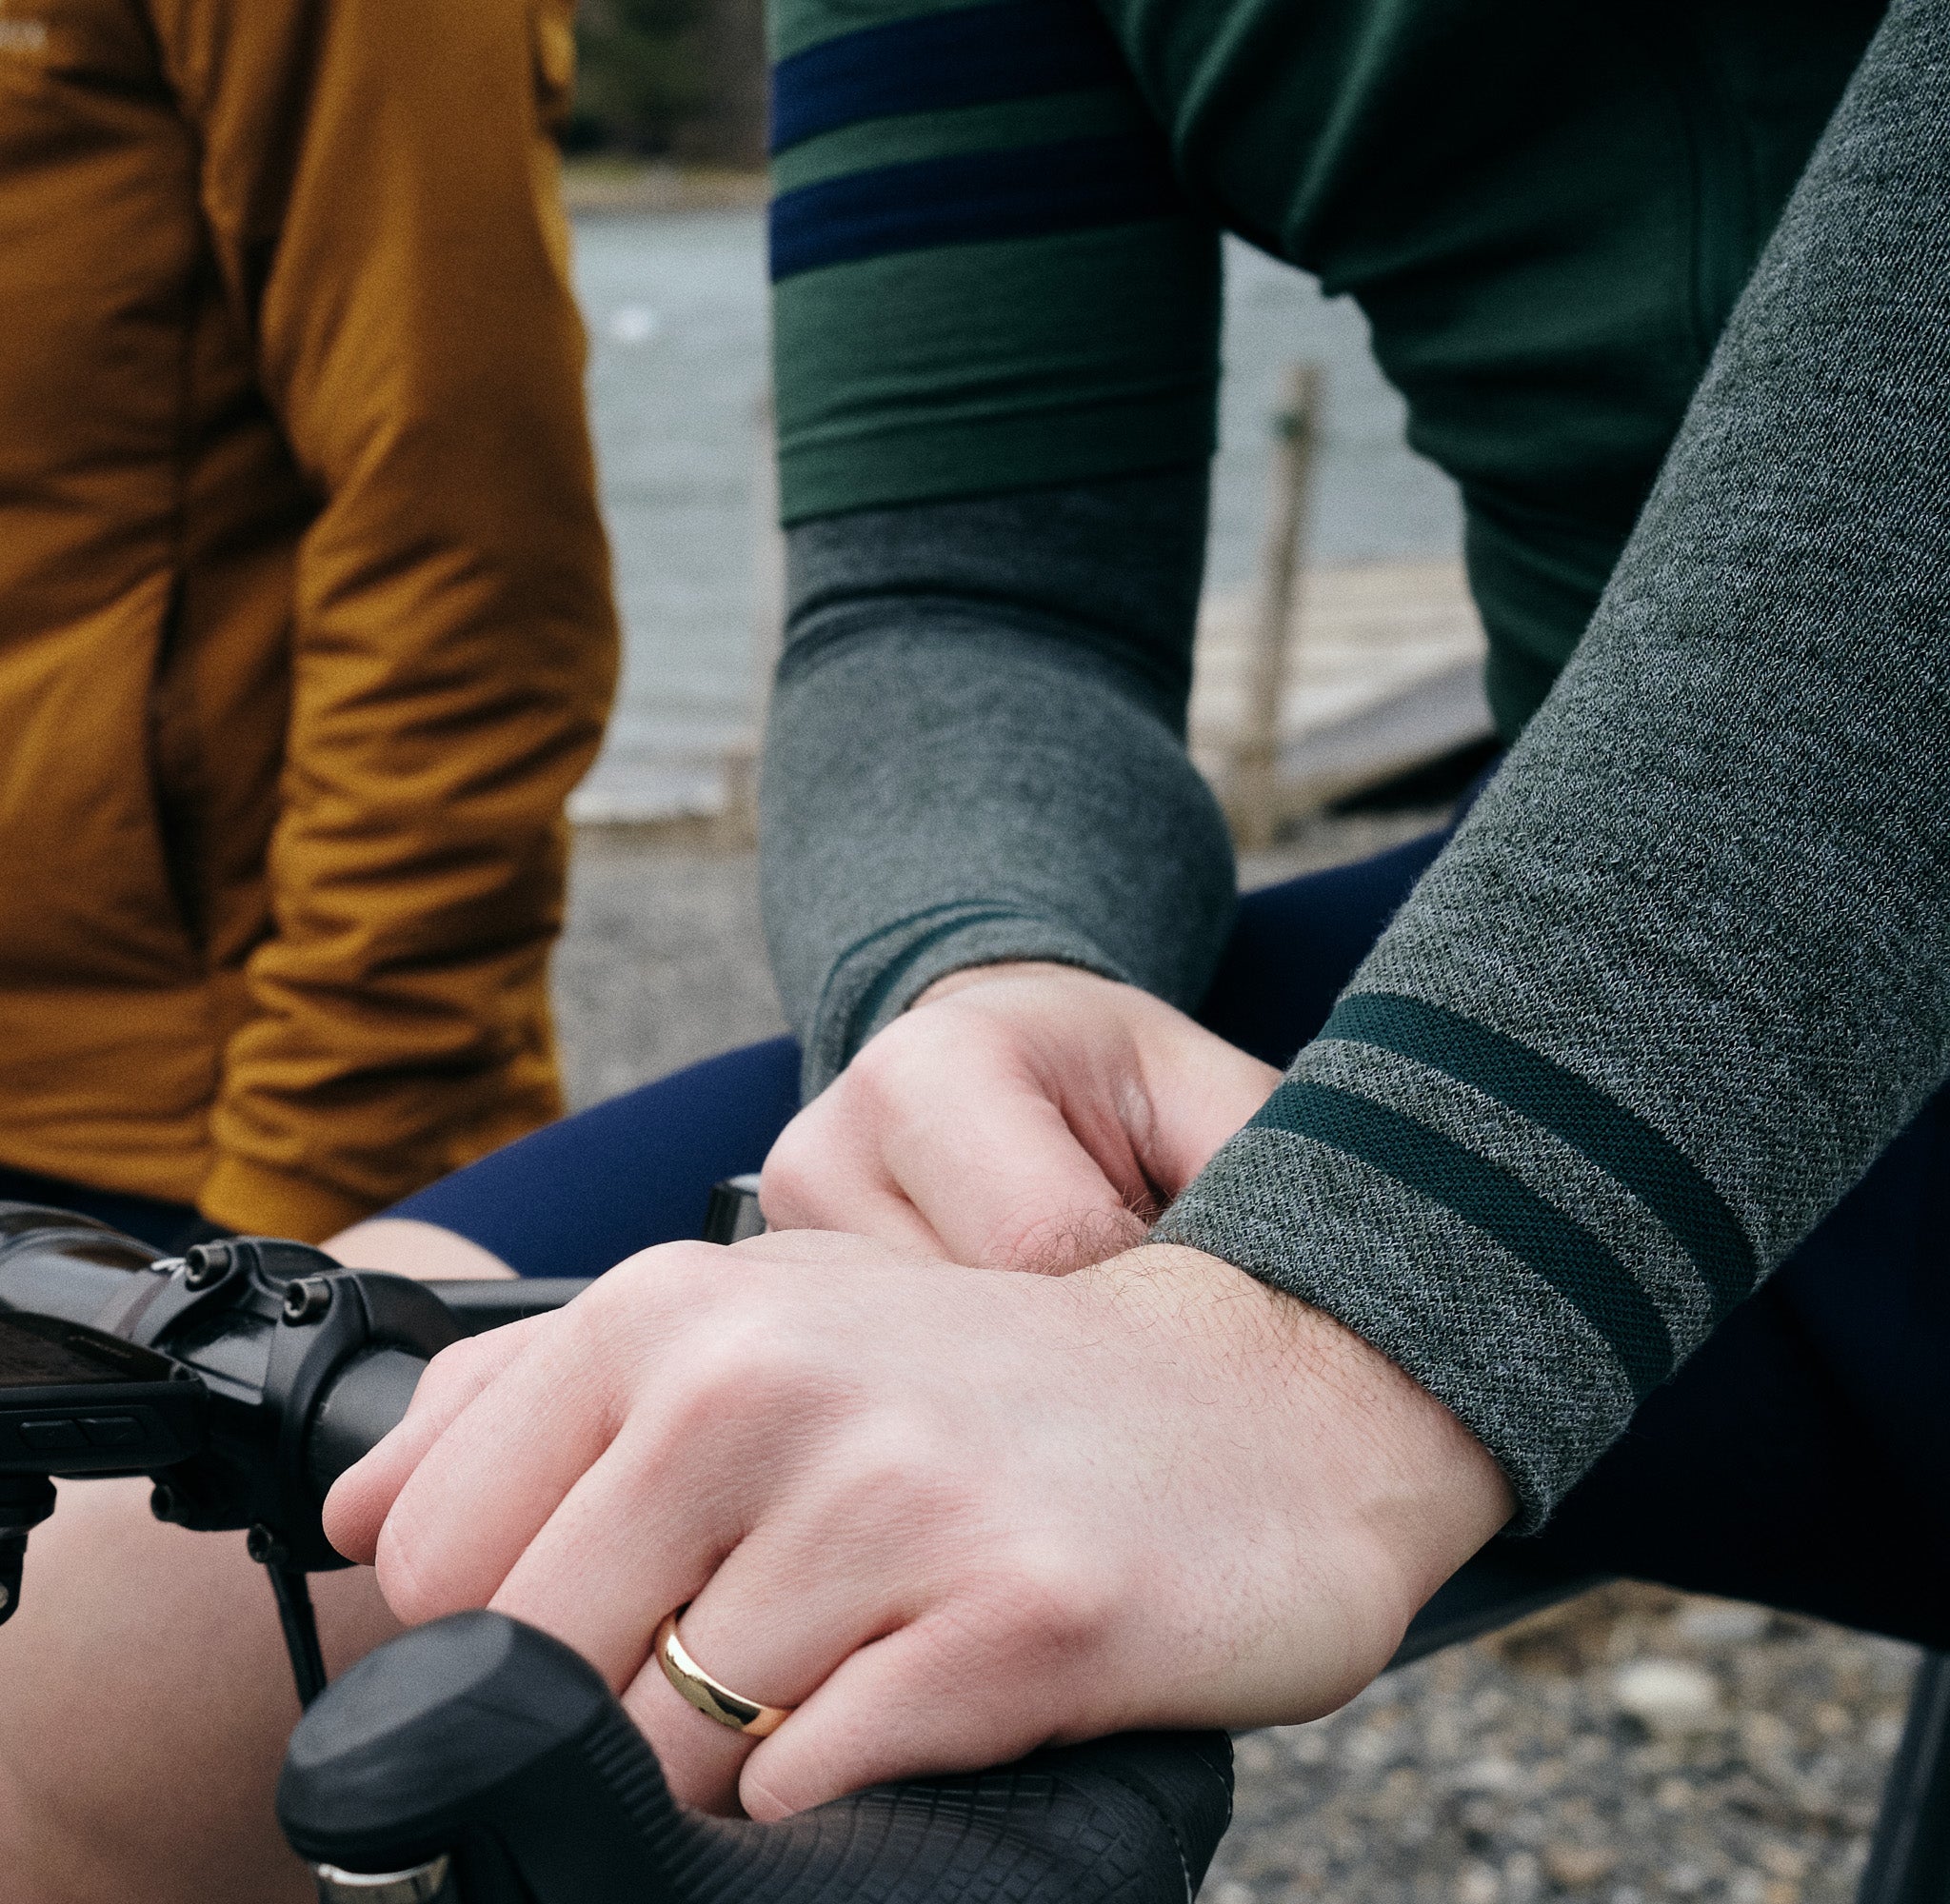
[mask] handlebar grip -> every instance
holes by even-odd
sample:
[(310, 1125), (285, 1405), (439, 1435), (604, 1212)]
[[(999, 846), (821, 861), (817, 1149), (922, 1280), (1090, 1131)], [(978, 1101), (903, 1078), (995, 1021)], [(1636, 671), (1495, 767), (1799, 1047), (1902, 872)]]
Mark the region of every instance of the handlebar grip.
[(307, 1476), (316, 1498), (321, 1500), (338, 1477), (363, 1458), (404, 1418), (428, 1359), (402, 1349), (384, 1347), (366, 1351), (338, 1371), (314, 1408), (305, 1450)]
[(593, 1669), (560, 1642), (498, 1614), (456, 1614), (394, 1640), (341, 1677), (308, 1712), (293, 1735), (277, 1794), (279, 1820), (301, 1856), (347, 1872), (401, 1872), (448, 1855), (466, 1904), (1189, 1904), (1230, 1814), (1230, 1750), (1223, 1735), (1135, 1735), (1036, 1754), (1011, 1768), (871, 1789), (772, 1825), (704, 1817), (675, 1805), (647, 1745)]

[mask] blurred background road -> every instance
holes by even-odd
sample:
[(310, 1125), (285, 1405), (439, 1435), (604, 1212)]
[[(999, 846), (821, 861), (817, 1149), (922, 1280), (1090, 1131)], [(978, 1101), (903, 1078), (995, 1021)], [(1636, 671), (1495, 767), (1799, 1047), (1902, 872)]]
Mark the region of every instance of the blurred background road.
[[(591, 334), (590, 398), (627, 645), (623, 691), (607, 745), (586, 787), (586, 806), (642, 813), (714, 798), (713, 757), (748, 731), (758, 709), (754, 646), (764, 601), (760, 415), (766, 380), (764, 223), (756, 208), (664, 212), (586, 210), (577, 223), (577, 282)], [(1236, 242), (1228, 242), (1224, 398), (1206, 585), (1221, 594), (1249, 589), (1258, 562), (1274, 445), (1269, 425), (1284, 367), (1298, 358), (1318, 364), (1325, 383), (1306, 552), (1315, 565), (1454, 561), (1460, 548), (1460, 517), (1451, 485), (1403, 444), (1403, 407), (1367, 357), (1364, 324), (1353, 307), (1322, 299), (1310, 280)], [(577, 178), (578, 201), (600, 205), (616, 171)]]

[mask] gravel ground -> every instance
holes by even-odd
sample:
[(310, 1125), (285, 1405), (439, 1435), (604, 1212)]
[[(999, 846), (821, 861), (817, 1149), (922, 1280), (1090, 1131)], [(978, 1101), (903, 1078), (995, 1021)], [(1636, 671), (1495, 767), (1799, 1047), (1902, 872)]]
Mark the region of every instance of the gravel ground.
[[(1237, 1818), (1202, 1894), (1202, 1904), (1843, 1904), (1860, 1875), (1888, 1759), (1899, 1736), (1914, 1653), (1900, 1645), (1734, 1605), (1623, 1584), (1602, 1590), (1506, 1633), (1388, 1676), (1336, 1716), (1239, 1740)], [(752, 859), (659, 847), (622, 829), (586, 829), (578, 840), (568, 928), (556, 965), (556, 992), (569, 1093), (577, 1105), (609, 1096), (704, 1056), (784, 1028), (765, 962)], [(1439, 812), (1322, 819), (1242, 869), (1249, 886), (1371, 853), (1428, 829)]]
[(1268, 1731), (1239, 1739), (1236, 1820), (1202, 1894), (1203, 1904), (1263, 1904), (1326, 1897), (1344, 1904), (1532, 1904), (1533, 1900), (1589, 1899), (1594, 1904), (1646, 1904), (1665, 1898), (1733, 1904), (1845, 1904), (1860, 1875), (1888, 1760), (1900, 1735), (1915, 1655), (1908, 1647), (1741, 1605), (1619, 1583), (1487, 1640), (1431, 1658), (1380, 1681), (1340, 1714), (1307, 1726)]

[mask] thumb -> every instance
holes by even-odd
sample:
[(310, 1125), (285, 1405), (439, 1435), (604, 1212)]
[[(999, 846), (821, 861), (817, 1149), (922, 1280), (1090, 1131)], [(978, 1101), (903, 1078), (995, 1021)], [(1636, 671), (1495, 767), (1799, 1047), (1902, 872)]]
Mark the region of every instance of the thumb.
[(1283, 1076), (1282, 1072), (1186, 1020), (1172, 1028), (1173, 1036), (1142, 1047), (1140, 1062), (1152, 1117), (1138, 1140), (1144, 1174), (1167, 1200), (1176, 1197), (1204, 1169), (1220, 1147), (1245, 1125), (1262, 1107)]

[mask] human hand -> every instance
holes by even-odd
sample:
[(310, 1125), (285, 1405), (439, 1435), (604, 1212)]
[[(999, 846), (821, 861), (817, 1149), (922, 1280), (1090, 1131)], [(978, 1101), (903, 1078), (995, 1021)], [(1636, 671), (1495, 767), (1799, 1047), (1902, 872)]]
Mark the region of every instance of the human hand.
[(764, 1165), (760, 1202), (772, 1228), (844, 1230), (970, 1264), (1062, 1273), (1139, 1244), (1150, 1221), (1264, 1102), (1280, 1075), (1150, 995), (1074, 967), (1025, 962), (952, 973), (869, 1041), (842, 1075), (786, 1128)]
[[(1420, 1602), (1509, 1516), (1512, 1499), (1490, 1458), (1440, 1403), (1334, 1320), (1196, 1251), (1152, 1246), (1060, 1279), (954, 1265), (840, 1235), (793, 1232), (736, 1245), (669, 1244), (630, 1259), (564, 1310), (458, 1344), (435, 1359), (403, 1425), (332, 1490), (325, 1522), (342, 1552), (375, 1562), (386, 1599), (408, 1622), (487, 1604), (555, 1633), (598, 1666), (647, 1735), (680, 1801), (773, 1818), (874, 1782), (1005, 1762), (1037, 1746), (1136, 1727), (1238, 1726), (1303, 1720), (1341, 1704), (1384, 1664)], [(649, 1654), (662, 1616), (687, 1602), (682, 1638), (704, 1668), (748, 1697), (796, 1710), (757, 1746), (685, 1704)]]

